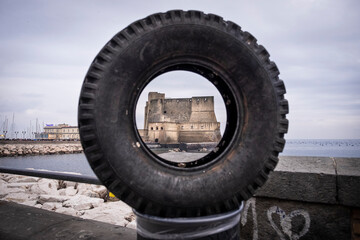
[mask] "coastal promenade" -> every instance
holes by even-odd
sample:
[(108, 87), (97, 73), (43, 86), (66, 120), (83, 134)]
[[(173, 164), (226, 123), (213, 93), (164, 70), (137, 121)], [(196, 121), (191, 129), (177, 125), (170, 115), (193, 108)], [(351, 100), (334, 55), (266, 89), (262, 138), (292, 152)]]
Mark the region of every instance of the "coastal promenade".
[[(325, 239), (329, 240), (336, 239), (360, 239), (360, 158), (303, 157), (280, 157), (280, 161), (274, 172), (271, 173), (266, 184), (256, 192), (254, 197), (246, 201), (241, 217), (240, 226), (241, 239), (278, 239), (282, 240), (295, 239)], [(32, 215), (23, 218), (24, 224), (17, 224), (17, 233), (14, 231), (7, 234), (25, 234), (30, 221), (36, 216), (37, 226), (44, 226), (37, 230), (36, 236), (40, 236), (42, 230), (44, 234), (50, 227), (54, 236), (63, 232), (73, 232), (74, 236), (79, 231), (69, 226), (54, 222), (51, 226), (46, 225), (51, 217), (57, 218), (65, 213), (87, 225), (87, 220), (81, 220), (80, 218), (107, 222), (107, 232), (101, 232), (102, 236), (94, 239), (110, 239), (109, 236), (120, 229), (129, 228), (130, 235), (125, 235), (120, 239), (136, 239), (134, 232), (136, 226), (134, 218), (131, 214), (131, 209), (121, 202), (105, 202), (99, 195), (94, 194), (93, 189), (100, 189), (94, 185), (85, 187), (80, 185), (78, 191), (74, 187), (76, 183), (67, 182), (67, 186), (56, 187), (58, 197), (53, 199), (40, 196), (49, 194), (32, 194), (33, 199), (26, 202), (29, 206), (33, 203), (35, 207), (14, 205), (8, 203), (10, 201), (17, 202), (14, 197), (21, 194), (8, 195), (17, 188), (22, 188), (25, 193), (27, 188), (25, 183), (13, 183), (3, 180), (2, 185), (9, 193), (0, 199), (6, 203), (0, 202), (0, 212), (17, 212), (19, 208), (28, 210)], [(5, 231), (7, 224), (17, 222), (8, 215), (6, 219), (0, 219), (0, 232)], [(67, 194), (73, 194), (73, 197), (86, 200), (81, 206), (81, 201), (72, 201)], [(53, 215), (47, 215), (41, 218), (45, 210), (52, 211)], [(33, 239), (27, 236), (13, 239)], [(93, 236), (100, 236), (96, 233), (94, 227)], [(14, 213), (13, 218), (21, 219)], [(46, 182), (41, 188), (49, 186)], [(78, 195), (89, 194), (83, 198)], [(89, 222), (87, 226), (92, 226), (93, 222)], [(42, 183), (46, 179), (38, 179)], [(6, 207), (1, 207), (1, 204), (6, 204)], [(87, 198), (98, 198), (96, 200)], [(0, 192), (5, 192), (4, 188)], [(30, 186), (29, 188), (38, 189)]]
[(36, 240), (71, 239), (111, 240), (115, 239), (128, 240), (136, 240), (136, 230), (122, 227), (99, 221), (80, 219), (80, 218), (36, 208), (10, 202), (0, 201), (0, 212), (1, 216), (0, 225), (0, 239), (13, 240)]

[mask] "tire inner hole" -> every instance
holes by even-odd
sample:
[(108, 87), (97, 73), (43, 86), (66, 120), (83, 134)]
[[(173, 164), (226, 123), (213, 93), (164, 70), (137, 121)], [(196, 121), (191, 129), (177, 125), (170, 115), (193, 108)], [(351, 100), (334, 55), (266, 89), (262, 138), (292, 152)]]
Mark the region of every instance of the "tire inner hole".
[(217, 151), (219, 142), (220, 142), (225, 131), (227, 120), (227, 111), (223, 98), (217, 88), (207, 79), (199, 74), (193, 72), (181, 70), (173, 70), (157, 76), (142, 91), (137, 103), (136, 110), (136, 126), (140, 137), (145, 146), (159, 159), (168, 164), (179, 167), (183, 167), (196, 166), (200, 159), (204, 159), (208, 155)]

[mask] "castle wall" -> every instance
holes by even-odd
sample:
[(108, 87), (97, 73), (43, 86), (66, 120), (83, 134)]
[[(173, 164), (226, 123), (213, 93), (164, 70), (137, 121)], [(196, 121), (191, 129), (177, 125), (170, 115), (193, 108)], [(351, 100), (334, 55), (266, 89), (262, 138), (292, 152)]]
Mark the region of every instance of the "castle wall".
[(192, 97), (192, 112), (209, 112), (214, 111), (214, 97), (212, 96), (205, 96), (203, 97)]
[(156, 99), (165, 99), (165, 94), (163, 93), (153, 92), (149, 92), (148, 97), (148, 101), (150, 101)]
[(211, 96), (186, 98), (168, 99), (165, 98), (165, 94), (150, 92), (148, 96), (148, 100), (146, 104), (145, 111), (144, 131), (141, 131), (141, 135), (144, 141), (149, 142), (157, 142), (167, 144), (171, 143), (190, 142), (218, 142), (221, 138), (220, 127), (220, 123), (217, 121), (214, 110), (214, 97)]
[(178, 143), (179, 141), (179, 133), (178, 124), (174, 123), (167, 123), (159, 122), (157, 123), (149, 123), (149, 129), (147, 132), (147, 141), (149, 142), (170, 143)]
[(164, 99), (155, 99), (150, 101), (149, 100), (148, 109), (149, 107), (148, 114), (148, 123), (157, 122), (162, 122), (164, 121), (163, 106)]
[(217, 121), (214, 110), (214, 98), (211, 96), (207, 97), (192, 97), (191, 116), (189, 122), (217, 122)]
[(163, 110), (164, 120), (167, 122), (171, 122), (182, 123), (190, 121), (192, 102), (191, 104), (191, 99), (187, 98), (180, 98), (178, 99), (165, 99), (164, 102), (164, 106)]
[(200, 122), (196, 123), (191, 123), (181, 124), (179, 130), (179, 142), (190, 143), (190, 142), (194, 143), (199, 142), (216, 142), (220, 141), (221, 137), (220, 128), (220, 123), (216, 122), (198, 123)]
[[(162, 108), (163, 99), (165, 99), (165, 94), (161, 93), (153, 92), (149, 92), (148, 97), (148, 101), (146, 102), (144, 118), (144, 129), (148, 129), (149, 118), (152, 119), (157, 116), (153, 115), (155, 114), (161, 114)], [(156, 120), (149, 120), (154, 122)], [(155, 100), (153, 103), (152, 100)], [(151, 112), (154, 111), (155, 109), (155, 112)]]

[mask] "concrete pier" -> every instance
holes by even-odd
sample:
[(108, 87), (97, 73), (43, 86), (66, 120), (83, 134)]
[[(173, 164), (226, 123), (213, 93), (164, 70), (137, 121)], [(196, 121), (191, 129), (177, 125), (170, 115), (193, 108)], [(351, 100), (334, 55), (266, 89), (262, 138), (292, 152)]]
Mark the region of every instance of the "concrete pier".
[(67, 239), (67, 240), (74, 239), (109, 240), (119, 239), (124, 240), (136, 240), (136, 231), (131, 229), (110, 224), (92, 220), (87, 220), (63, 214), (56, 213), (32, 207), (9, 202), (0, 201), (0, 239), (13, 240), (36, 240)]

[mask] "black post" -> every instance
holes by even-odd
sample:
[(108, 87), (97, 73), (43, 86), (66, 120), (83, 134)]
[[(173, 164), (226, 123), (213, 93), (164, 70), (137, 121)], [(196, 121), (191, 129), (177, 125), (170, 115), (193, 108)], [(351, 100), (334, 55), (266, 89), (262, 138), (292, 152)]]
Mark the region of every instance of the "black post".
[(238, 210), (220, 214), (201, 217), (185, 218), (164, 218), (147, 215), (139, 213), (135, 210), (133, 210), (136, 216), (137, 226), (137, 240), (150, 240), (173, 239), (189, 239), (204, 240), (209, 239), (214, 240), (218, 239), (225, 240), (236, 240), (240, 238), (240, 231), (239, 224), (241, 212), (243, 207), (243, 202)]

